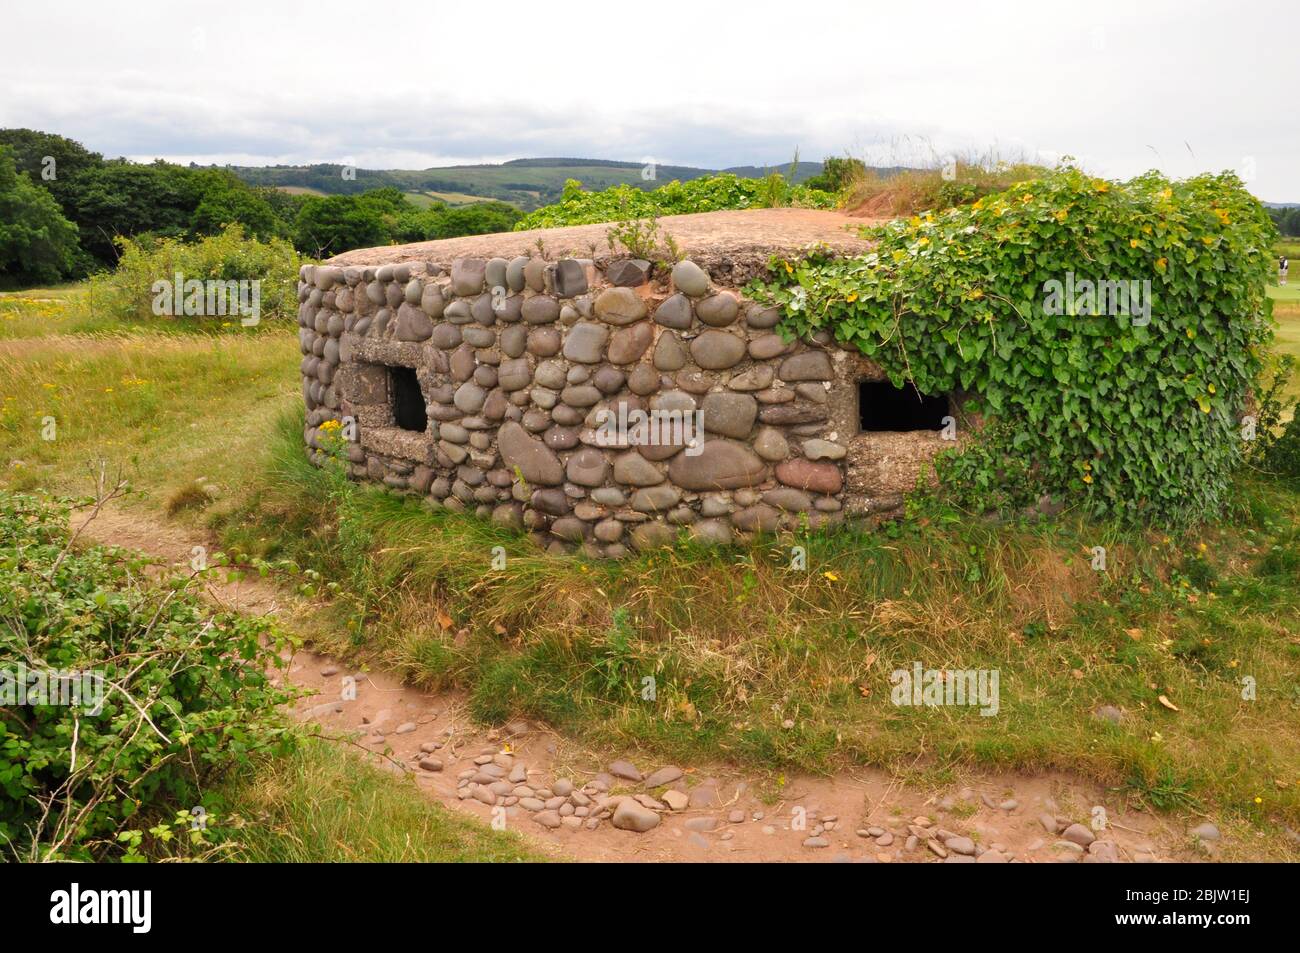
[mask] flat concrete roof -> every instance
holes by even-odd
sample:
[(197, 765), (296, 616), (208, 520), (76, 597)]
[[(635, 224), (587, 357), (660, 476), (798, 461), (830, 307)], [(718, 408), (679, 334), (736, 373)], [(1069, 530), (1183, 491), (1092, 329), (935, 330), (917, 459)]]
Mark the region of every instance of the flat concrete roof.
[[(772, 254), (795, 255), (816, 242), (847, 255), (866, 253), (872, 244), (857, 237), (857, 229), (884, 220), (859, 218), (832, 211), (787, 208), (715, 212), (659, 217), (659, 232), (673, 236), (684, 255), (704, 265), (729, 259), (730, 264), (763, 265)], [(410, 261), (427, 261), (444, 264), (461, 257), (512, 257), (538, 254), (537, 241), (542, 240), (546, 258), (575, 257), (601, 259), (627, 255), (625, 248), (611, 249), (606, 234), (612, 223), (489, 234), (348, 251), (328, 260), (329, 264), (343, 266), (371, 266)]]

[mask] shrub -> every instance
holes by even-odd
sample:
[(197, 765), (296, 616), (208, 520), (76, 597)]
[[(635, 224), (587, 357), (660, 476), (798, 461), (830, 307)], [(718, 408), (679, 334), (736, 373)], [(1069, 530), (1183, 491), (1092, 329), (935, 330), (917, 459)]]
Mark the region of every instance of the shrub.
[(263, 620), (207, 611), (190, 588), (190, 576), (144, 583), (142, 561), (102, 547), (71, 548), (67, 528), (68, 511), (28, 496), (0, 492), (0, 656), (7, 676), (27, 672), (96, 673), (104, 690), (97, 715), (85, 695), (81, 705), (39, 703), (54, 699), (0, 699), (0, 846), (26, 860), (107, 860), (202, 851), (217, 828), (192, 830), (187, 811), (200, 803), (209, 784), (229, 770), (247, 766), (255, 753), (289, 751), (295, 737), (276, 709), (291, 696), (269, 684), (266, 669), (278, 664), (282, 640)]
[(1000, 160), (991, 155), (954, 161), (947, 171), (937, 168), (885, 171), (874, 169), (848, 170), (849, 181), (843, 186), (845, 207), (873, 217), (889, 217), (929, 210), (937, 211), (973, 202), (985, 196), (1003, 191), (1017, 182), (1039, 177), (1050, 171), (1043, 167), (1025, 163)]
[(1296, 414), (1291, 420), (1281, 435), (1268, 449), (1263, 458), (1264, 469), (1288, 482), (1300, 485), (1300, 414)]
[[(997, 450), (939, 458), (940, 479), (972, 508), (987, 508), (986, 485), (1003, 483), (998, 458), (1003, 455), (1032, 461), (1021, 495), (1049, 493), (1076, 500), (1091, 514), (1176, 523), (1208, 517), (1222, 509), (1231, 471), (1243, 456), (1238, 427), (1272, 333), (1271, 309), (1263, 291), (1271, 260), (1272, 225), (1260, 205), (1231, 173), (1172, 182), (1152, 172), (1122, 185), (1089, 177), (1076, 168), (1065, 167), (972, 204), (864, 230), (878, 245), (868, 256), (837, 259), (818, 252), (800, 262), (773, 262), (773, 280), (750, 287), (751, 294), (785, 308), (785, 333), (808, 334), (823, 328), (880, 363), (896, 385), (911, 378), (922, 393), (972, 392), (972, 407), (1003, 424), (983, 435)], [(1104, 308), (1076, 293), (1065, 301), (1051, 283), (1075, 280), (1149, 282), (1149, 324), (1139, 302)]]
[[(260, 280), (260, 313), (262, 318), (294, 318), (297, 310), (296, 286), (299, 264), (297, 253), (286, 241), (275, 239), (265, 242), (246, 237), (241, 225), (230, 225), (219, 234), (188, 243), (172, 238), (119, 238), (120, 260), (114, 271), (95, 276), (90, 283), (89, 300), (95, 310), (125, 321), (149, 321), (159, 318), (154, 309), (156, 281), (174, 282), (178, 273), (185, 280)], [(238, 315), (228, 321), (238, 322)]]
[[(644, 190), (625, 183), (595, 192), (584, 191), (580, 182), (571, 179), (567, 181), (559, 202), (538, 209), (522, 218), (514, 227), (519, 230), (599, 223), (677, 214), (766, 207), (771, 204), (785, 204), (813, 208), (834, 208), (837, 201), (834, 194), (799, 185), (785, 186), (783, 177), (776, 173), (783, 187), (775, 188), (772, 179), (746, 179), (726, 172), (682, 182), (675, 180), (657, 189)], [(780, 199), (777, 203), (771, 202), (774, 195)]]
[(425, 209), (412, 208), (398, 217), (392, 236), (396, 241), (404, 243), (510, 231), (523, 215), (522, 211), (504, 202), (489, 201), (459, 206), (451, 206), (440, 203)]

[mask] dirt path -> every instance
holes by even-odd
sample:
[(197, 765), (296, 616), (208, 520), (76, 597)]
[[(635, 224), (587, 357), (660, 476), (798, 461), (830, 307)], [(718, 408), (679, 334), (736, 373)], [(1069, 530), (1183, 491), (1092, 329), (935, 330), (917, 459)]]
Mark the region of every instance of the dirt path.
[[(381, 765), (412, 773), (422, 790), (449, 808), (474, 814), (486, 823), (512, 828), (579, 861), (633, 861), (1064, 862), (1197, 860), (1179, 826), (1146, 813), (1128, 810), (1101, 787), (1062, 775), (969, 774), (947, 791), (919, 789), (873, 768), (829, 777), (793, 775), (779, 784), (727, 768), (608, 763), (542, 726), (516, 721), (498, 732), (472, 724), (457, 693), (424, 693), (383, 672), (361, 672), (324, 656), (302, 651), (293, 657), (285, 680), (313, 692), (295, 706), (298, 718), (319, 723), (328, 736), (352, 738)], [(209, 541), (131, 510), (107, 509), (86, 527), (82, 537), (147, 553), (173, 564), (188, 564), (195, 546), (214, 548)], [(260, 578), (230, 583), (213, 578), (207, 584), (207, 596), (225, 607), (253, 614), (274, 614), (290, 625), (306, 605)], [(644, 833), (614, 827), (614, 823), (649, 826)]]

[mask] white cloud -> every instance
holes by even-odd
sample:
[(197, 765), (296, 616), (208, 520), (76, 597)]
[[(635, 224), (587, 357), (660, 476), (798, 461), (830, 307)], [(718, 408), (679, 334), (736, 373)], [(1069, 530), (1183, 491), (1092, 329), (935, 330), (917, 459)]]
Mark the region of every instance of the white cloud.
[(25, 125), (70, 135), (104, 154), (255, 163), (353, 160), (365, 167), (415, 167), (536, 155), (575, 155), (709, 166), (784, 163), (798, 147), (805, 159), (850, 151), (880, 162), (996, 145), (1006, 152), (1074, 154), (1102, 174), (1126, 176), (1157, 166), (1174, 175), (1254, 165), (1253, 189), (1265, 199), (1300, 201), (1300, 125), (1291, 114), (1295, 8), (1278, 0), (1225, 5), (1154, 2), (870, 3), (680, 3), (541, 6), (517, 3), (279, 3), (135, 1), (128, 6), (66, 0), (56, 7), (24, 4), (6, 12), (6, 56), (0, 64), (0, 126)]

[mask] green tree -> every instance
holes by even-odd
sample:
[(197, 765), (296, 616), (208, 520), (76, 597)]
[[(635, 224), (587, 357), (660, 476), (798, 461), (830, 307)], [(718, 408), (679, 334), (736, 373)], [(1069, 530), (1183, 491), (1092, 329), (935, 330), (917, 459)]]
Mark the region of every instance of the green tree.
[(194, 173), (199, 189), (200, 199), (191, 219), (191, 230), (196, 236), (217, 234), (227, 225), (240, 224), (256, 238), (265, 240), (283, 233), (282, 225), (264, 193), (272, 190), (253, 189), (229, 172), (212, 169)]
[(82, 247), (102, 263), (111, 263), (116, 260), (115, 237), (152, 233), (167, 237), (182, 237), (190, 232), (195, 210), (202, 197), (201, 178), (191, 170), (161, 161), (146, 165), (116, 160), (83, 170), (65, 183), (64, 212), (79, 227)]
[(391, 241), (391, 221), (379, 205), (365, 202), (354, 196), (313, 196), (305, 199), (298, 213), (294, 231), (294, 244), (303, 253), (317, 257), (324, 257), (352, 249), (386, 244)]
[(61, 196), (61, 186), (82, 170), (99, 166), (103, 163), (102, 155), (88, 150), (78, 142), (56, 134), (22, 128), (0, 129), (0, 146), (8, 146), (13, 150), (17, 171), (26, 173), (33, 183), (46, 187), (58, 200)]
[(73, 270), (77, 251), (77, 230), (62, 215), (58, 204), (48, 192), (33, 184), (28, 176), (17, 171), (12, 149), (0, 145), (0, 276), (24, 284), (54, 282)]

